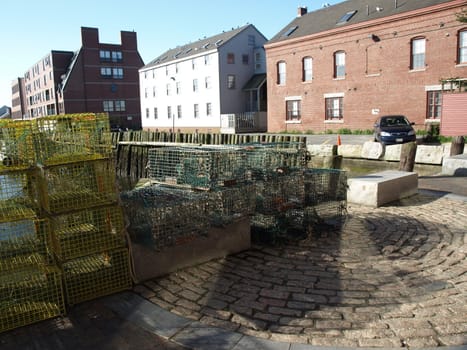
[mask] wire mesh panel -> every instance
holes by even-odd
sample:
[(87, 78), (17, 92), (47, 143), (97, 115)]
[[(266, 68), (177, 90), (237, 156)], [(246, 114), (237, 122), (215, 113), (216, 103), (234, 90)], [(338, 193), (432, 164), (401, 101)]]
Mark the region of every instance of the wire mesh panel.
[(303, 171), (299, 170), (293, 171), (271, 171), (262, 175), (262, 180), (255, 181), (256, 187), (256, 211), (251, 221), (252, 241), (259, 243), (276, 243), (279, 239), (288, 237), (289, 233), (293, 230), (297, 229), (297, 214), (302, 212), (305, 200)]
[(54, 214), (74, 210), (86, 209), (91, 207), (116, 203), (117, 197), (116, 180), (115, 169), (113, 163), (106, 160), (98, 160), (56, 165), (51, 167), (43, 168), (41, 182), (42, 180), (41, 196), (43, 208), (50, 213)]
[(34, 145), (32, 121), (7, 120), (3, 119), (0, 122), (0, 171), (23, 169), (27, 168), (34, 164), (36, 160), (36, 155), (34, 151)]
[(66, 300), (68, 304), (73, 305), (78, 303), (114, 293), (131, 288), (132, 284), (130, 274), (128, 249), (119, 249), (91, 255), (71, 260), (63, 264), (62, 267), (64, 276)]
[(83, 160), (89, 160), (107, 158), (111, 157), (112, 153), (112, 148), (108, 114), (101, 114), (86, 113), (84, 114), (75, 114), (48, 116), (36, 119), (36, 133), (35, 142), (38, 162), (43, 165), (48, 165), (61, 164)]
[(246, 145), (244, 148), (249, 175), (254, 179), (261, 178), (264, 174), (281, 169), (301, 169), (305, 166), (307, 154), (306, 149), (301, 143), (273, 143), (269, 144), (256, 144)]
[(307, 210), (308, 221), (312, 222), (327, 221), (340, 221), (346, 213), (347, 189), (347, 176), (344, 170), (333, 169), (306, 169), (304, 177), (305, 181), (305, 205), (308, 207)]
[(49, 250), (50, 237), (49, 234), (50, 231), (48, 221), (44, 219), (24, 219), (16, 221), (0, 223), (0, 273), (29, 267), (32, 265), (46, 265), (52, 263)]
[(278, 171), (272, 171), (262, 176), (262, 180), (256, 181), (256, 212), (261, 214), (274, 215), (283, 213), (289, 210), (303, 207), (305, 199), (305, 192), (303, 171), (299, 170), (287, 172)]
[(37, 193), (37, 183), (32, 171), (14, 171), (12, 172), (0, 172), (0, 222), (15, 221), (24, 218), (28, 218), (35, 217), (38, 208)]
[(54, 251), (58, 258), (62, 261), (73, 259), (78, 257), (112, 249), (125, 247), (123, 213), (121, 207), (116, 205), (86, 209), (69, 213), (58, 215), (51, 217), (52, 236), (54, 243)]
[(125, 214), (129, 223), (128, 229), (132, 242), (144, 245), (151, 249), (159, 250), (188, 242), (197, 237), (206, 235), (210, 226), (209, 221), (209, 198), (207, 192), (196, 192), (188, 190), (157, 185), (151, 185), (122, 193), (121, 197)]
[(49, 267), (43, 267), (17, 271), (10, 273), (0, 273), (0, 332), (26, 325), (64, 314), (65, 310), (63, 296), (61, 273), (57, 268)]
[(221, 226), (226, 225), (241, 217), (253, 215), (255, 211), (255, 201), (256, 197), (255, 190), (255, 185), (252, 183), (243, 183), (230, 187), (219, 188), (208, 193), (209, 197), (209, 217), (210, 223), (214, 226)]
[(229, 147), (200, 147), (199, 148), (177, 147), (157, 148), (149, 150), (149, 177), (159, 182), (167, 184), (184, 186), (192, 188), (209, 189), (234, 184), (245, 180), (245, 158), (243, 153), (239, 148)]

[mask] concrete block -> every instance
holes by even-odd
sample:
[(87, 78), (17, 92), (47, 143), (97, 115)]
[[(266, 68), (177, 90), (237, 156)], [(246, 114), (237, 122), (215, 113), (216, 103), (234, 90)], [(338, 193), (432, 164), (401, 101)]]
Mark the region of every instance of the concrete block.
[(366, 141), (368, 142), (364, 142), (362, 149), (362, 158), (371, 159), (379, 159), (383, 156), (384, 152), (383, 146), (378, 142)]
[(338, 145), (337, 154), (345, 158), (361, 158), (362, 156), (362, 151), (363, 145), (357, 145), (343, 144), (339, 146)]
[(386, 161), (400, 161), (400, 158), (402, 146), (401, 144), (398, 144), (394, 145), (387, 145), (385, 148), (384, 158), (382, 158)]
[(312, 156), (310, 161), (308, 163), (308, 167), (313, 168), (331, 168), (340, 169), (342, 164), (342, 156)]
[(251, 248), (250, 219), (247, 217), (238, 219), (238, 220), (224, 227), (211, 227), (208, 232), (207, 236), (197, 237), (184, 244), (165, 248), (160, 251), (155, 251), (152, 247), (134, 242), (131, 245), (131, 250), (137, 283), (164, 275), (182, 268), (199, 264), (208, 261), (212, 259), (219, 258)]
[(390, 170), (380, 172), (358, 177), (352, 178), (348, 180), (349, 187), (347, 193), (347, 202), (354, 203), (374, 207), (378, 207), (387, 203), (414, 195), (418, 192), (418, 174), (414, 172), (407, 172)]
[(333, 156), (337, 154), (337, 145), (325, 144), (309, 144), (308, 146), (307, 144), (307, 149), (311, 156), (323, 156), (321, 157)]
[(444, 152), (444, 147), (441, 145), (418, 145), (417, 147), (415, 161), (416, 163), (429, 164), (441, 165), (443, 160)]
[(462, 155), (458, 155), (444, 158), (442, 166), (442, 174), (449, 175), (463, 176), (467, 176), (467, 154), (460, 154)]

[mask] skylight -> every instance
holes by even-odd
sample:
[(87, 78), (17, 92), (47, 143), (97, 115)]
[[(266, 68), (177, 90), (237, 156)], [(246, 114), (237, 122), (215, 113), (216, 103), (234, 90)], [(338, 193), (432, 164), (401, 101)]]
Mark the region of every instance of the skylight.
[(287, 37), (291, 35), (298, 27), (299, 26), (292, 26), (294, 27), (290, 27), (283, 35), (282, 33), (282, 37)]
[(346, 13), (342, 16), (336, 24), (338, 25), (346, 23), (357, 13), (357, 10), (353, 10)]

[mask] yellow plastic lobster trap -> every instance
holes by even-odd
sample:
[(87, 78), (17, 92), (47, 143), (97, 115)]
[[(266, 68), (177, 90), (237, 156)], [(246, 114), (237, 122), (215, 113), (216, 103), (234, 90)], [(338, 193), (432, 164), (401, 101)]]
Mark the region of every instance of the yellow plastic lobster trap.
[(29, 168), (34, 164), (36, 160), (34, 149), (33, 126), (32, 121), (14, 120), (8, 120), (2, 119), (0, 122), (0, 172)]
[(12, 273), (0, 273), (0, 332), (26, 325), (64, 314), (65, 310), (62, 285), (61, 274), (57, 268), (49, 267), (37, 267), (29, 269), (11, 272)]
[(33, 172), (28, 170), (26, 171), (17, 171), (0, 172), (0, 222), (14, 221), (25, 218), (31, 218), (36, 216), (39, 203), (37, 199), (37, 183)]
[(91, 254), (112, 249), (124, 247), (126, 243), (125, 239), (123, 213), (121, 207), (116, 205), (87, 209), (59, 215), (51, 217), (51, 221), (53, 245), (55, 254), (61, 261), (65, 261)]
[(108, 158), (112, 156), (112, 151), (111, 136), (109, 124), (109, 119), (107, 114), (83, 113), (85, 114), (71, 114), (50, 116), (39, 118), (35, 120), (35, 143), (38, 163), (46, 166), (48, 165), (61, 164), (78, 161)]
[(66, 300), (68, 304), (72, 305), (89, 300), (131, 288), (132, 284), (130, 275), (129, 258), (128, 250), (125, 248), (103, 252), (71, 260), (63, 264), (62, 268), (64, 275)]
[(115, 171), (114, 164), (106, 160), (96, 160), (92, 161), (87, 161), (56, 165), (42, 168), (40, 180), (41, 182), (41, 191), (40, 196), (43, 208), (48, 212), (54, 214), (75, 210), (80, 210), (103, 205), (115, 204), (117, 200), (116, 176)]
[(0, 223), (0, 273), (8, 271), (20, 270), (34, 266), (42, 266), (52, 264), (53, 262), (49, 249), (50, 243), (50, 230), (48, 220), (44, 219), (24, 219), (19, 221), (4, 222)]

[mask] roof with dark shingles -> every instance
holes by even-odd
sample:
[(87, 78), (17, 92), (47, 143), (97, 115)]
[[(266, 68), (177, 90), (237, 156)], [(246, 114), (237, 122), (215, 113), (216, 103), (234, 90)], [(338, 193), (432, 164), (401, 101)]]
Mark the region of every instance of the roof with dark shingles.
[(198, 41), (174, 48), (167, 51), (160, 55), (143, 67), (143, 69), (162, 64), (167, 63), (176, 59), (184, 58), (195, 55), (199, 54), (204, 51), (208, 51), (223, 45), (238, 34), (250, 26), (254, 26), (251, 24), (249, 24), (244, 26), (209, 37), (198, 40)]
[[(293, 20), (272, 38), (267, 44), (278, 42), (294, 38), (310, 35), (329, 30), (367, 21), (386, 17), (406, 12), (449, 2), (454, 0), (355, 0), (348, 0), (338, 4), (320, 9), (306, 14)], [(356, 10), (357, 12), (346, 22), (341, 24), (337, 24), (341, 18), (347, 13)], [(289, 36), (284, 36), (284, 33), (296, 27)], [(378, 12), (377, 7), (381, 9)]]

